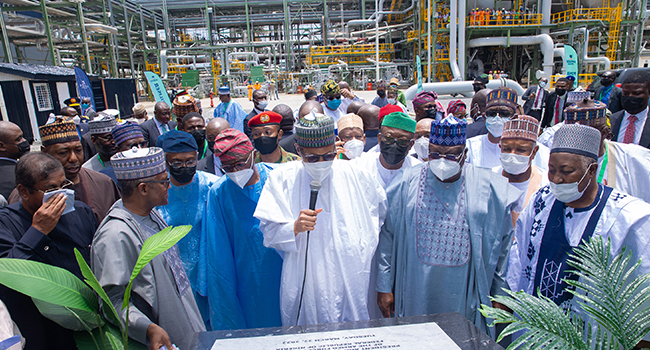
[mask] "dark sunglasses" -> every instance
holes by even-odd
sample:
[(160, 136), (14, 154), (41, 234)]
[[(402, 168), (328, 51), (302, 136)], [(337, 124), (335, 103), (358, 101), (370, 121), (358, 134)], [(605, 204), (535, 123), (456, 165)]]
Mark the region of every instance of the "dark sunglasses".
[(332, 152), (320, 155), (305, 155), (301, 158), (307, 163), (314, 163), (318, 162), (322, 159), (324, 161), (331, 161), (335, 159), (337, 155), (337, 151), (333, 151), (335, 152)]
[(381, 141), (388, 145), (392, 145), (396, 141), (398, 145), (402, 147), (405, 147), (409, 145), (411, 141), (411, 139), (407, 138), (394, 138), (390, 136), (387, 136), (382, 134), (381, 137)]
[(446, 154), (442, 155), (437, 152), (429, 152), (428, 156), (430, 160), (443, 158), (452, 161), (458, 162), (463, 155), (464, 151), (457, 155), (451, 154)]
[(496, 117), (497, 115), (504, 118), (511, 118), (514, 114), (513, 112), (507, 111), (486, 111), (485, 113), (487, 117)]
[(145, 181), (141, 183), (158, 183), (162, 184), (167, 188), (169, 187), (171, 182), (170, 179), (165, 179), (167, 180), (155, 180)]
[(331, 101), (331, 100), (340, 99), (341, 99), (341, 95), (338, 95), (334, 96), (324, 96), (324, 98)]

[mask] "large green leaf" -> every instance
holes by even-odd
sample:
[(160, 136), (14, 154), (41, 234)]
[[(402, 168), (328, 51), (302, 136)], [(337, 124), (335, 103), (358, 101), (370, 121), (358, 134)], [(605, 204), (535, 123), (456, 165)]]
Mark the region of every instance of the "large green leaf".
[(154, 258), (173, 246), (191, 230), (191, 225), (184, 225), (186, 226), (168, 227), (148, 238), (143, 245), (139, 256), (137, 260), (129, 282), (126, 288), (122, 308), (123, 309), (127, 307), (130, 297), (133, 281), (145, 266)]
[(99, 320), (97, 312), (91, 312), (83, 310), (75, 310), (67, 307), (46, 302), (38, 299), (32, 298), (34, 303), (42, 315), (63, 327), (75, 331), (90, 331), (99, 326)]
[(74, 250), (76, 258), (86, 282), (100, 297), (103, 301), (103, 308), (108, 316), (114, 323), (119, 325), (121, 330), (123, 328), (121, 321), (117, 312), (103, 288), (101, 286), (91, 269), (88, 265), (79, 251), (75, 248)]
[[(102, 333), (99, 328), (95, 328), (92, 332), (92, 336), (87, 332), (75, 332), (74, 336), (76, 344), (79, 350), (122, 350), (124, 347), (120, 339), (121, 335), (120, 330), (115, 326), (107, 322), (102, 327), (104, 337), (102, 341)], [(128, 350), (147, 350), (148, 347), (130, 338), (128, 340)], [(99, 347), (98, 348), (95, 344), (96, 341)]]
[(2, 258), (0, 262), (0, 283), (12, 289), (36, 299), (42, 300), (49, 303), (64, 306), (73, 309), (94, 312), (98, 312), (98, 304), (97, 297), (90, 288), (70, 272), (61, 268), (38, 262), (20, 259)]

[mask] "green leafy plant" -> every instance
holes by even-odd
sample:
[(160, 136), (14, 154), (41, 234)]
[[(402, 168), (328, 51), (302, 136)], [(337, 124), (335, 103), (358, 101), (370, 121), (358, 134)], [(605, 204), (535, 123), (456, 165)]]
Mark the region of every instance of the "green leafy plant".
[[(128, 338), (128, 323), (129, 303), (133, 281), (151, 260), (173, 246), (191, 230), (191, 226), (168, 227), (149, 238), (144, 242), (124, 294), (122, 309), (127, 308), (125, 324), (120, 321), (119, 315), (102, 287), (79, 251), (75, 248), (74, 252), (84, 278), (83, 282), (72, 273), (64, 269), (35, 261), (5, 258), (0, 259), (0, 283), (18, 292), (30, 296), (41, 313), (61, 326), (75, 331), (75, 342), (80, 350), (93, 349), (101, 350), (146, 349), (145, 345)], [(97, 296), (102, 299), (104, 312), (100, 312)], [(111, 322), (106, 322), (105, 314)]]
[(589, 242), (584, 242), (575, 249), (568, 262), (576, 270), (570, 271), (578, 276), (578, 280), (564, 280), (576, 290), (568, 290), (579, 300), (578, 304), (586, 316), (596, 322), (594, 333), (591, 322), (586, 322), (576, 313), (564, 311), (549, 298), (532, 296), (524, 292), (514, 292), (506, 290), (508, 296), (499, 296), (491, 299), (510, 308), (512, 313), (485, 305), (479, 310), (486, 317), (494, 320), (492, 325), (502, 323), (509, 324), (500, 335), (497, 341), (516, 332), (525, 331), (527, 332), (512, 342), (507, 349), (557, 349), (578, 350), (601, 349), (617, 349), (632, 350), (650, 330), (650, 308), (643, 308), (643, 304), (650, 298), (650, 287), (646, 283), (650, 278), (650, 273), (631, 278), (640, 265), (640, 260), (630, 266), (631, 252), (624, 247), (618, 255), (610, 257), (611, 241), (606, 242), (600, 237), (593, 237)]

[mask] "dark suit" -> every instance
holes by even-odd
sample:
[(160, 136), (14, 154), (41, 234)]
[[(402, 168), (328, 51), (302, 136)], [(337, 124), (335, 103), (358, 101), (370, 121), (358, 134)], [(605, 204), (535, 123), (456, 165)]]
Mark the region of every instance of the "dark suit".
[[(244, 120), (243, 124), (244, 129), (243, 129), (245, 134), (252, 140), (252, 131), (248, 124), (251, 118), (262, 112), (258, 112), (254, 107), (252, 110)], [(231, 128), (236, 128), (236, 127), (231, 125)]]
[(286, 152), (297, 154), (294, 144), (295, 142), (295, 134), (286, 132), (283, 135), (282, 139), (280, 140), (279, 144)]
[(0, 194), (4, 196), (8, 202), (9, 196), (15, 187), (15, 174), (16, 162), (8, 159), (0, 159)]
[[(145, 140), (148, 143), (149, 147), (156, 147), (156, 142), (160, 134), (155, 118), (152, 118), (139, 125), (142, 131)], [(176, 122), (171, 121), (167, 124), (169, 129), (169, 130), (173, 130), (177, 126)]]
[[(551, 121), (552, 121), (555, 114), (555, 106), (557, 94), (554, 90), (554, 92), (550, 92), (546, 100), (545, 105), (543, 117), (540, 127), (544, 128), (551, 125)], [(562, 110), (560, 111), (559, 121), (564, 121), (564, 109), (566, 106), (566, 92), (565, 94), (564, 104), (558, 107)]]
[(84, 154), (84, 159), (82, 164), (84, 163), (94, 156), (97, 152), (95, 145), (92, 142), (90, 133), (87, 133), (81, 136), (81, 142)]
[(364, 133), (366, 137), (366, 140), (364, 148), (364, 152), (366, 152), (377, 145), (378, 143), (378, 135), (380, 131), (378, 130), (366, 130)]
[(485, 125), (485, 119), (484, 117), (480, 117), (480, 118), (467, 126), (466, 131), (466, 138), (468, 139), (476, 136), (488, 134), (488, 131)]
[[(543, 109), (544, 111), (544, 105), (547, 98), (548, 98), (549, 92), (545, 90), (540, 88), (537, 84), (533, 86), (530, 86), (522, 96), (522, 100), (526, 101), (523, 107), (525, 114), (533, 117), (539, 120), (541, 120)], [(540, 90), (543, 92), (542, 99), (542, 105), (540, 110), (532, 110), (535, 101)], [(530, 98), (530, 95), (534, 93), (536, 98)]]
[(210, 153), (210, 155), (205, 157), (198, 162), (197, 166), (197, 170), (206, 172), (219, 176), (223, 176), (223, 175), (219, 169), (220, 174), (219, 172), (215, 174), (215, 167), (214, 158), (212, 153)]
[[(622, 142), (622, 137), (625, 133), (625, 130), (620, 130), (625, 113), (624, 109), (619, 112), (615, 113), (610, 116), (611, 129), (613, 136), (612, 140), (615, 141)], [(639, 145), (644, 147), (650, 149), (650, 118), (646, 118), (642, 134), (640, 140)], [(621, 135), (621, 139), (619, 141), (619, 135)], [(647, 113), (650, 114), (650, 112)]]
[[(623, 110), (621, 103), (622, 89), (614, 85), (613, 86), (609, 98), (607, 105), (611, 113), (615, 113), (619, 111)], [(603, 88), (602, 86), (595, 90), (594, 96), (594, 100), (599, 100)]]

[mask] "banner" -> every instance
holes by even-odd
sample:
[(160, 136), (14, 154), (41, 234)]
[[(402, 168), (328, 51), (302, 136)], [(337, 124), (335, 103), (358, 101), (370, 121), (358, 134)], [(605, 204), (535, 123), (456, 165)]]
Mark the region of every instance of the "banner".
[(145, 75), (150, 87), (156, 101), (159, 102), (163, 101), (167, 103), (172, 108), (172, 104), (163, 82), (160, 77), (156, 74), (146, 70)]
[(419, 56), (420, 55), (416, 56), (417, 62), (417, 93), (420, 93), (423, 89), (422, 69), (421, 65), (421, 61)]
[[(94, 98), (91, 85), (87, 76), (85, 72), (81, 69), (77, 67), (74, 67), (75, 74), (77, 86), (78, 97), (82, 102), (84, 98), (90, 98), (91, 103), (91, 107), (96, 111)], [(82, 115), (85, 115), (85, 110), (82, 110)]]
[(576, 52), (573, 47), (568, 45), (564, 45), (564, 65), (567, 77), (570, 76), (574, 76), (576, 83), (577, 87), (578, 75), (578, 58)]

